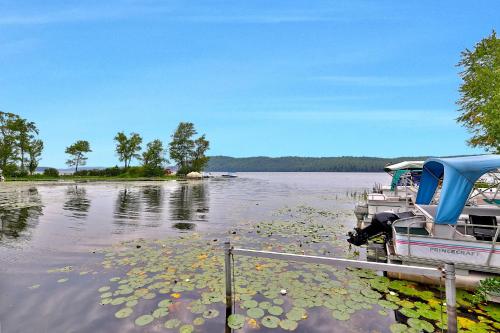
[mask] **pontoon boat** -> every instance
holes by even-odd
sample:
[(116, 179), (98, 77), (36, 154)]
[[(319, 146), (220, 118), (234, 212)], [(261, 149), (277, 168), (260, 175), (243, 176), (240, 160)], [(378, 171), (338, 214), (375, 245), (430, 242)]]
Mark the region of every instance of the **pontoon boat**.
[[(467, 272), (474, 271), (500, 274), (500, 229), (497, 223), (500, 218), (500, 155), (483, 155), (452, 158), (430, 158), (425, 162), (416, 200), (415, 208), (404, 212), (389, 212), (374, 214), (371, 225), (363, 229), (357, 227), (354, 233), (349, 233), (349, 242), (355, 245), (365, 244), (372, 238), (382, 234), (386, 236), (386, 246), (389, 259), (396, 262), (429, 264), (434, 266), (446, 262), (454, 262), (457, 268)], [(488, 175), (489, 183), (478, 188), (476, 183), (483, 175)], [(436, 194), (441, 187), (438, 199)]]

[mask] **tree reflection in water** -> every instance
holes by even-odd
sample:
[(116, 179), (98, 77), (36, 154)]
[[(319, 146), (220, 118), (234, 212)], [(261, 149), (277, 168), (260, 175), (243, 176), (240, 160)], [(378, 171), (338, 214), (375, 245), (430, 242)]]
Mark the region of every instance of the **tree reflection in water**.
[(172, 227), (183, 230), (191, 230), (195, 228), (195, 224), (191, 221), (206, 221), (207, 219), (206, 215), (209, 210), (207, 183), (203, 182), (187, 182), (179, 183), (179, 187), (172, 192), (170, 198), (170, 213), (172, 221), (184, 221), (174, 223)]
[(138, 220), (140, 217), (140, 211), (141, 207), (140, 194), (135, 190), (131, 190), (128, 188), (119, 191), (116, 202), (114, 216), (118, 219)]
[(22, 189), (19, 191), (0, 192), (0, 240), (23, 238), (29, 239), (28, 228), (33, 228), (38, 222), (38, 218), (43, 214), (43, 209), (40, 196), (37, 189), (34, 187), (26, 189)]
[(163, 191), (161, 186), (156, 185), (154, 186), (145, 186), (142, 191), (142, 198), (145, 205), (145, 212), (158, 214), (161, 213), (163, 204)]
[(75, 218), (82, 219), (86, 218), (92, 202), (88, 199), (85, 187), (80, 187), (77, 185), (67, 187), (66, 193), (67, 199), (63, 206), (63, 209), (71, 213), (70, 216)]

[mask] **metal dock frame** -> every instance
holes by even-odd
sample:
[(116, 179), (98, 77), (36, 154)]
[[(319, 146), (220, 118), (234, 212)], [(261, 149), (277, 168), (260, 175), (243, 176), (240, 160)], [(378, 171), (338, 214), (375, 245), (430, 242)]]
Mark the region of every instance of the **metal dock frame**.
[(447, 333), (457, 333), (456, 291), (455, 280), (455, 265), (452, 263), (446, 263), (444, 267), (424, 267), (372, 262), (330, 257), (315, 256), (284, 253), (237, 248), (233, 248), (229, 242), (224, 242), (225, 266), (226, 313), (231, 314), (233, 301), (232, 274), (232, 264), (231, 260), (233, 255), (239, 255), (300, 262), (328, 265), (339, 267), (351, 267), (381, 271), (386, 271), (421, 275), (437, 277), (441, 277), (445, 279), (445, 288), (447, 312), (448, 317), (447, 324), (448, 328)]

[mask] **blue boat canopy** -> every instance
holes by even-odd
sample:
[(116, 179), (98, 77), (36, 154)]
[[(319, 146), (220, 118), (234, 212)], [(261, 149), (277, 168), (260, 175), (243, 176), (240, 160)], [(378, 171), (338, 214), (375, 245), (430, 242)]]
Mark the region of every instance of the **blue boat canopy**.
[(500, 168), (500, 155), (482, 155), (478, 156), (473, 156), (449, 158), (430, 158), (424, 164), (421, 180), (416, 200), (416, 203), (426, 205), (430, 203), (434, 195), (439, 184), (440, 179), (443, 179), (439, 202), (434, 220), (438, 224), (456, 224), (475, 182), (484, 174)]

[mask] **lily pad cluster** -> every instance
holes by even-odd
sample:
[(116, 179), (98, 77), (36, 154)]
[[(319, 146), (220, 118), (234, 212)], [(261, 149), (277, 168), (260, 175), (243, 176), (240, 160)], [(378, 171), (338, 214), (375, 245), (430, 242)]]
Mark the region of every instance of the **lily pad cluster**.
[[(228, 326), (233, 329), (296, 330), (316, 311), (326, 311), (333, 322), (341, 323), (352, 319), (356, 315), (365, 313), (372, 321), (374, 315), (399, 319), (388, 328), (393, 332), (433, 332), (446, 327), (446, 307), (442, 303), (439, 290), (405, 281), (389, 279), (372, 271), (356, 269), (344, 269), (324, 265), (302, 264), (283, 261), (234, 255), (233, 268), (234, 303), (233, 314), (225, 319), (224, 259), (221, 241), (229, 236), (234, 246), (292, 253), (301, 253), (350, 257), (354, 256), (343, 238), (345, 230), (342, 213), (319, 211), (304, 206), (298, 209), (281, 212), (290, 219), (252, 224), (242, 224), (223, 235), (189, 233), (188, 235), (159, 240), (139, 240), (121, 243), (97, 252), (102, 258), (101, 268), (93, 271), (110, 276), (105, 284), (96, 287), (96, 299), (119, 320), (129, 321), (138, 327), (148, 328), (161, 326), (165, 331), (192, 332), (203, 332), (214, 325)], [(457, 294), (460, 328), (466, 332), (490, 332), (500, 329), (499, 307), (491, 304), (475, 306), (470, 299), (472, 295), (464, 290)], [(75, 274), (76, 268), (69, 266), (50, 271), (55, 274)], [(62, 285), (71, 283), (70, 279)]]

